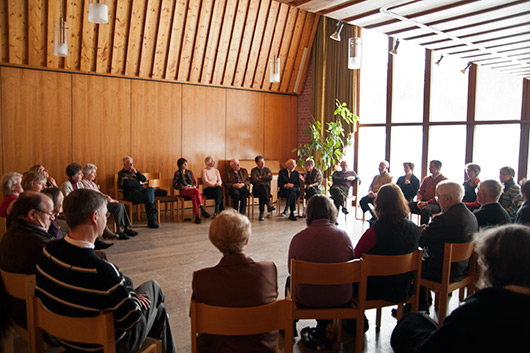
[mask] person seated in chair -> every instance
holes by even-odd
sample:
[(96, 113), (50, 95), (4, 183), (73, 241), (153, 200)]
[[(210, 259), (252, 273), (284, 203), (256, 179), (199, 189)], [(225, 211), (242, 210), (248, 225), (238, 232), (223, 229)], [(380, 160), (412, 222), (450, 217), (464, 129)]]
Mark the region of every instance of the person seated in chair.
[(214, 218), (224, 209), (223, 202), (223, 198), (222, 181), (221, 176), (219, 170), (215, 166), (216, 160), (211, 156), (207, 156), (204, 161), (205, 163), (205, 167), (202, 171), (201, 175), (203, 184), (203, 193), (206, 197), (215, 200), (215, 207), (213, 217)]
[(373, 218), (375, 216), (374, 212), (370, 209), (369, 204), (373, 204), (374, 201), (377, 196), (377, 192), (382, 185), (392, 182), (393, 176), (388, 173), (389, 162), (385, 161), (381, 161), (379, 165), (379, 174), (374, 177), (372, 182), (369, 188), (369, 193), (360, 200), (360, 204), (363, 214), (367, 211), (369, 211)]
[[(70, 193), (64, 200), (63, 211), (70, 230), (64, 238), (48, 244), (43, 251), (37, 266), (36, 277), (36, 297), (40, 298), (44, 307), (55, 314), (74, 317), (95, 316), (104, 312), (112, 312), (114, 320), (116, 352), (138, 352), (147, 337), (162, 340), (164, 353), (175, 353), (176, 349), (174, 344), (168, 317), (164, 304), (165, 295), (156, 281), (147, 281), (134, 290), (128, 279), (122, 275), (117, 266), (103, 260), (95, 254), (93, 244), (96, 238), (101, 235), (106, 226), (107, 200), (104, 195), (93, 190), (79, 189)], [(90, 344), (58, 340), (68, 350), (95, 351), (98, 347)]]
[(13, 206), (13, 203), (19, 196), (23, 191), (21, 184), (22, 174), (15, 172), (11, 172), (4, 175), (1, 182), (2, 189), (4, 196), (0, 205), (0, 217), (7, 218)]
[(356, 180), (360, 180), (357, 174), (353, 171), (348, 171), (348, 163), (344, 160), (340, 162), (340, 166), (341, 170), (335, 171), (332, 175), (332, 179), (333, 183), (330, 189), (331, 198), (332, 198), (337, 209), (339, 211), (341, 207), (344, 214), (348, 214), (347, 204), (345, 208), (345, 203), (348, 196), (350, 187), (353, 187)]
[(519, 185), (514, 181), (515, 173), (514, 169), (506, 166), (500, 169), (500, 173), (499, 178), (504, 187), (503, 193), (501, 195), (499, 202), (506, 210), (510, 216), (513, 222), (522, 203), (521, 189)]
[(479, 209), (474, 210), (473, 213), (477, 219), (478, 225), (481, 228), (507, 224), (512, 223), (509, 215), (506, 210), (502, 207), (498, 201), (502, 192), (502, 187), (500, 183), (495, 180), (487, 180), (479, 183), (477, 189), (477, 202), (481, 205)]
[(251, 175), (250, 180), (253, 186), (253, 195), (259, 198), (259, 221), (264, 221), (264, 210), (266, 204), (267, 206), (267, 211), (271, 214), (276, 208), (271, 205), (270, 195), (271, 187), (272, 174), (271, 170), (267, 167), (265, 167), (265, 161), (263, 156), (260, 155), (255, 157), (255, 161), (256, 165), (251, 171)]
[(32, 172), (30, 171), (23, 174), (21, 181), (21, 185), (24, 191), (28, 191), (39, 192), (46, 187), (46, 179), (45, 175), (39, 172)]
[(241, 214), (246, 214), (247, 200), (249, 194), (250, 186), (250, 180), (248, 175), (248, 171), (244, 168), (240, 168), (240, 163), (238, 159), (232, 159), (230, 162), (230, 168), (225, 173), (224, 184), (233, 202), (233, 208), (237, 211), (238, 209)]
[(425, 177), (422, 181), (417, 194), (417, 200), (409, 202), (410, 213), (420, 214), (420, 222), (423, 226), (428, 223), (432, 215), (441, 212), (440, 206), (435, 198), (435, 194), (438, 183), (447, 179), (446, 177), (441, 174), (442, 163), (436, 159), (429, 162), (429, 171), (431, 175)]
[(322, 189), (321, 187), (323, 178), (322, 173), (319, 169), (315, 168), (315, 162), (311, 159), (307, 159), (304, 163), (304, 167), (307, 172), (300, 176), (301, 181), (304, 182), (304, 187), (305, 199), (308, 200), (313, 196), (317, 194), (322, 194)]
[[(209, 231), (210, 242), (224, 255), (216, 266), (203, 269), (193, 272), (192, 288), (193, 292), (192, 296), (197, 302), (215, 306), (232, 307), (243, 307), (258, 306), (274, 302), (278, 296), (277, 275), (276, 264), (267, 261), (257, 262), (251, 259), (244, 251), (251, 235), (251, 227), (250, 222), (246, 216), (239, 214), (233, 209), (229, 209), (222, 212), (212, 221)], [(198, 352), (276, 352), (275, 348), (278, 338), (278, 331), (260, 334), (241, 336), (223, 336), (207, 334), (199, 334), (197, 338)]]
[(280, 189), (277, 196), (286, 199), (286, 205), (282, 215), (287, 216), (288, 213), (288, 209), (290, 209), (290, 214), (289, 219), (296, 221), (297, 219), (294, 213), (296, 209), (296, 204), (298, 199), (300, 195), (300, 173), (296, 169), (296, 162), (292, 159), (286, 160), (286, 168), (281, 170), (280, 170), (278, 178), (278, 185)]
[(158, 212), (155, 205), (155, 189), (151, 187), (144, 187), (143, 185), (147, 180), (143, 174), (137, 171), (134, 165), (133, 158), (129, 156), (123, 157), (123, 169), (118, 172), (118, 182), (119, 186), (123, 191), (124, 199), (137, 204), (144, 204), (147, 215), (149, 228), (160, 228), (156, 221)]
[(419, 179), (413, 174), (414, 170), (414, 163), (410, 162), (403, 163), (405, 175), (398, 178), (396, 183), (401, 189), (404, 195), (405, 199), (409, 202), (413, 201), (413, 200), (417, 193), (419, 189), (420, 185)]
[(530, 226), (530, 183), (528, 179), (524, 179), (520, 181), (521, 192), (523, 200), (525, 201), (517, 213), (515, 223)]
[(179, 158), (177, 162), (178, 170), (174, 172), (173, 185), (174, 189), (179, 190), (181, 196), (190, 198), (192, 202), (192, 208), (196, 223), (199, 224), (202, 222), (198, 212), (200, 211), (203, 218), (209, 218), (210, 214), (205, 210), (202, 204), (202, 198), (195, 179), (191, 170), (187, 169), (188, 163), (185, 158)]

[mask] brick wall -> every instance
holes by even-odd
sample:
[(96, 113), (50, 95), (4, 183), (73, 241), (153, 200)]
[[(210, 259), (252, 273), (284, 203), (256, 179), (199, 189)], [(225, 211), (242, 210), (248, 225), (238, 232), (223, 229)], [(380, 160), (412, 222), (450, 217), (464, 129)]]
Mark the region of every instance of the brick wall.
[(297, 146), (301, 143), (305, 143), (309, 142), (309, 135), (305, 134), (303, 130), (307, 129), (308, 125), (311, 120), (312, 112), (312, 89), (313, 85), (312, 66), (312, 61), (310, 60), (307, 74), (304, 86), (302, 92), (298, 97), (298, 131)]

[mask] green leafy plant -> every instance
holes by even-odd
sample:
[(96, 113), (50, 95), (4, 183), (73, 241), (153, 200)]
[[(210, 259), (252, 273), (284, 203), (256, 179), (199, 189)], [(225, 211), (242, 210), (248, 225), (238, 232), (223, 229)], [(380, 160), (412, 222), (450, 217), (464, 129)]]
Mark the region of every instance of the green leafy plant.
[(322, 124), (313, 117), (308, 129), (303, 131), (310, 136), (310, 143), (301, 144), (291, 151), (297, 153), (299, 165), (302, 165), (304, 161), (311, 158), (314, 159), (316, 167), (324, 173), (328, 169), (336, 166), (341, 160), (344, 146), (351, 146), (351, 135), (345, 134), (343, 124), (354, 124), (358, 121), (358, 117), (348, 109), (346, 102), (336, 101), (336, 108), (334, 112), (335, 121), (327, 122), (325, 131)]

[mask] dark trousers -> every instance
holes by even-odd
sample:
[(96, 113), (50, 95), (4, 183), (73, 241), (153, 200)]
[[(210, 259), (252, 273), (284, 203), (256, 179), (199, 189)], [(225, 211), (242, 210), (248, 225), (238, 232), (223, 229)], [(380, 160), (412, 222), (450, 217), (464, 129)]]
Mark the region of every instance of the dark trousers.
[(155, 189), (151, 187), (148, 187), (141, 190), (130, 192), (126, 195), (126, 200), (131, 201), (136, 204), (144, 204), (147, 215), (149, 222), (156, 222), (157, 216), (157, 211), (154, 205), (155, 197)]
[(313, 196), (320, 193), (320, 190), (318, 188), (314, 187), (310, 187), (305, 189), (305, 199), (308, 200)]
[(131, 224), (128, 215), (126, 211), (125, 205), (119, 202), (108, 202), (107, 206), (108, 210), (113, 216), (119, 231), (119, 227), (129, 227)]
[(375, 216), (373, 212), (368, 205), (373, 203), (375, 199), (376, 198), (369, 197), (368, 195), (361, 198), (360, 203), (361, 208), (364, 214), (366, 211), (370, 211), (370, 212), (372, 216)]
[(289, 188), (285, 189), (281, 188), (279, 192), (279, 197), (286, 198), (286, 210), (288, 206), (289, 207), (292, 214), (296, 209), (296, 205), (298, 197), (299, 199), (300, 194), (299, 190), (296, 188)]
[(238, 211), (238, 209), (241, 214), (245, 214), (247, 205), (247, 200), (249, 193), (248, 189), (245, 187), (239, 189), (235, 188), (230, 188), (229, 190), (229, 194), (233, 201), (233, 208), (237, 211)]
[(347, 186), (339, 185), (335, 185), (330, 188), (330, 194), (337, 209), (339, 211), (341, 206), (345, 207), (344, 206), (345, 202), (348, 195), (349, 187)]
[(438, 203), (429, 204), (424, 207), (425, 208), (419, 209), (417, 206), (417, 202), (411, 201), (413, 202), (409, 202), (410, 213), (419, 214), (420, 216), (420, 223), (423, 224), (428, 224), (430, 220), (431, 215), (441, 212), (441, 209)]
[(263, 184), (255, 184), (253, 187), (253, 192), (254, 196), (258, 197), (259, 201), (259, 210), (260, 212), (264, 212), (264, 206), (266, 205), (270, 205), (270, 184), (266, 183), (261, 183)]
[(134, 353), (139, 351), (147, 336), (156, 339), (161, 339), (164, 353), (175, 353), (177, 352), (172, 335), (169, 320), (164, 303), (165, 296), (162, 290), (156, 281), (152, 280), (144, 283), (136, 289), (136, 293), (141, 294), (146, 294), (151, 302), (150, 306), (147, 310), (142, 308), (142, 315), (140, 319), (132, 328), (127, 331), (125, 335), (116, 345), (116, 351), (119, 353)]
[(223, 204), (223, 192), (221, 187), (219, 186), (215, 186), (217, 187), (205, 187), (203, 190), (203, 195), (208, 199), (214, 199), (215, 201), (215, 212), (218, 213), (222, 211), (224, 209)]

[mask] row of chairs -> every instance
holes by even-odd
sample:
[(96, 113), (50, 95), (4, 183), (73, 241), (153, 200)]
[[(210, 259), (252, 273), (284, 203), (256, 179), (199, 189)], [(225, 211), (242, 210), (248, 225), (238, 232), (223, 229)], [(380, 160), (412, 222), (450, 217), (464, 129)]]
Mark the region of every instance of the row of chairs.
[[(197, 334), (202, 333), (221, 335), (248, 335), (277, 330), (285, 330), (285, 353), (293, 352), (292, 342), (293, 338), (293, 321), (300, 319), (333, 319), (338, 340), (341, 341), (341, 319), (357, 319), (355, 347), (355, 352), (362, 352), (364, 333), (364, 310), (376, 309), (376, 330), (381, 326), (381, 308), (398, 305), (397, 318), (401, 318), (404, 312), (404, 304), (410, 304), (413, 312), (418, 310), (419, 294), (420, 285), (436, 292), (436, 307), (439, 307), (438, 318), (441, 324), (446, 315), (448, 296), (453, 290), (460, 289), (460, 300), (464, 297), (464, 290), (467, 289), (467, 297), (475, 292), (474, 284), (477, 277), (474, 243), (449, 243), (445, 245), (444, 266), (441, 284), (421, 279), (422, 249), (409, 254), (396, 256), (365, 255), (360, 259), (342, 263), (315, 263), (291, 259), (291, 281), (290, 292), (286, 298), (263, 306), (239, 308), (218, 307), (191, 301), (191, 325), (192, 353), (197, 351)], [(309, 308), (297, 305), (294, 299), (297, 284), (324, 285), (358, 284), (358, 292), (347, 307), (333, 308)], [(380, 300), (366, 300), (367, 277), (396, 275), (413, 272), (412, 295), (405, 302), (397, 303)], [(449, 283), (451, 263), (469, 259), (468, 274), (461, 282)]]

